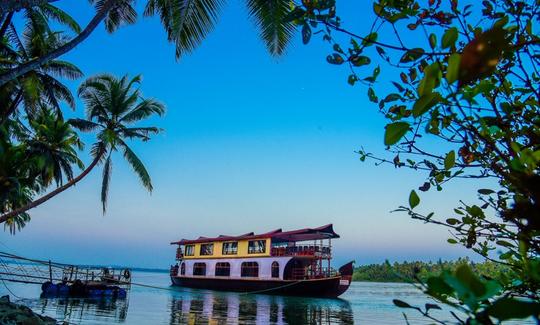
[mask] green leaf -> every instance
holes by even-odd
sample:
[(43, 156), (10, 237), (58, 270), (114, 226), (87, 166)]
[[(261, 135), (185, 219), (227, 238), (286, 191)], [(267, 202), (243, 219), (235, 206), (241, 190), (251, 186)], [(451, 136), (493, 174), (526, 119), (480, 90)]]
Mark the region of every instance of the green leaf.
[(479, 188), (478, 193), (485, 195), (489, 195), (494, 193), (496, 192), (490, 189), (480, 189)]
[(458, 80), (459, 76), (459, 68), (461, 59), (461, 55), (457, 53), (453, 53), (449, 58), (448, 61), (448, 65), (446, 75), (446, 79), (449, 85), (450, 84), (451, 84), (457, 80)]
[(378, 101), (379, 101), (377, 96), (376, 95), (374, 89), (370, 87), (368, 90), (368, 97), (371, 102), (378, 103)]
[(388, 146), (397, 143), (408, 131), (410, 126), (409, 123), (405, 122), (393, 122), (395, 123), (388, 124), (386, 127), (384, 139), (384, 144)]
[(423, 96), (428, 94), (432, 92), (434, 88), (438, 86), (440, 81), (441, 75), (440, 67), (439, 64), (441, 64), (437, 61), (428, 66), (424, 70), (424, 76), (420, 82), (417, 90), (419, 96)]
[(312, 35), (312, 31), (310, 26), (306, 23), (304, 23), (302, 27), (302, 40), (303, 44), (308, 44), (310, 40)]
[(458, 242), (454, 239), (450, 238), (446, 240), (448, 241), (447, 242), (451, 244), (457, 244)]
[(369, 46), (373, 44), (377, 39), (378, 38), (378, 34), (375, 32), (373, 32), (365, 37), (362, 41), (362, 45), (365, 46)]
[(428, 303), (426, 303), (425, 306), (426, 311), (429, 311), (431, 309), (436, 309), (440, 310), (442, 309), (439, 305)]
[(355, 56), (351, 58), (351, 62), (354, 66), (358, 67), (359, 66), (368, 65), (371, 61), (371, 59), (369, 57), (365, 56)]
[(414, 117), (418, 117), (425, 113), (432, 107), (438, 103), (441, 99), (441, 95), (437, 92), (432, 92), (434, 93), (429, 93), (420, 97), (414, 104), (413, 106), (412, 113)]
[(453, 293), (454, 289), (446, 283), (442, 276), (432, 276), (426, 281), (428, 288), (427, 293), (438, 297), (442, 295), (449, 295)]
[(498, 245), (510, 248), (514, 248), (515, 246), (511, 243), (504, 240), (499, 240), (495, 243)]
[(511, 319), (519, 319), (526, 318), (532, 316), (538, 315), (540, 312), (540, 304), (536, 302), (520, 300), (509, 298), (501, 298), (496, 301), (490, 306), (486, 310), (487, 314), (501, 321)]
[(435, 34), (431, 33), (429, 36), (429, 40), (430, 46), (433, 50), (435, 48), (437, 43), (437, 39)]
[(401, 300), (397, 299), (393, 299), (393, 303), (398, 307), (403, 308), (416, 308)]
[(455, 166), (455, 159), (456, 157), (455, 152), (453, 149), (452, 151), (448, 152), (444, 160), (444, 166), (446, 170), (448, 170)]
[(447, 276), (445, 279), (448, 284), (455, 289), (459, 296), (462, 301), (470, 308), (474, 310), (477, 306), (480, 299), (477, 299), (486, 293), (486, 286), (476, 275), (467, 264), (461, 264), (456, 270), (453, 276)]
[(348, 81), (349, 85), (353, 86), (358, 80), (357, 76), (353, 74), (351, 74), (350, 76), (349, 74)]
[(424, 49), (420, 48), (414, 48), (410, 50), (409, 50), (401, 57), (400, 61), (401, 63), (405, 63), (412, 62), (417, 60), (423, 56), (425, 52)]
[(335, 53), (331, 55), (328, 55), (326, 59), (328, 63), (338, 65), (340, 65), (344, 63), (344, 60), (342, 56), (337, 53)]
[(460, 222), (458, 221), (460, 220), (453, 218), (448, 218), (446, 221), (446, 223), (450, 225), (454, 225)]
[(420, 204), (420, 199), (416, 192), (413, 189), (410, 193), (409, 198), (409, 204), (412, 210), (413, 209)]
[(441, 46), (443, 49), (448, 48), (455, 45), (456, 40), (457, 42), (458, 34), (458, 30), (456, 27), (452, 27), (448, 29), (447, 29), (443, 35), (441, 42)]

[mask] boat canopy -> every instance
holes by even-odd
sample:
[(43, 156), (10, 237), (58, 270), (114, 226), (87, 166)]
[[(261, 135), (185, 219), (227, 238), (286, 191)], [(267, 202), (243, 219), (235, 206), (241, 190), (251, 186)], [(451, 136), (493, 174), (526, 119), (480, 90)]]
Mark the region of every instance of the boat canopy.
[(307, 228), (283, 232), (281, 228), (266, 233), (258, 234), (254, 234), (253, 232), (237, 236), (220, 235), (217, 237), (212, 238), (206, 237), (201, 237), (192, 240), (184, 239), (171, 243), (171, 245), (181, 245), (211, 242), (233, 241), (255, 239), (271, 238), (273, 242), (293, 242), (324, 239), (339, 238), (340, 236), (334, 232), (332, 223), (316, 228)]

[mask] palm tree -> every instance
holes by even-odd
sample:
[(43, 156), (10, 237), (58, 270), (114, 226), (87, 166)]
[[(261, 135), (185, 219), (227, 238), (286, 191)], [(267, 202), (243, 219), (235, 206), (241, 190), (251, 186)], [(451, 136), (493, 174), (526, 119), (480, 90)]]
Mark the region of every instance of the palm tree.
[(72, 119), (68, 122), (73, 126), (83, 131), (97, 131), (96, 137), (97, 141), (93, 146), (91, 152), (93, 157), (92, 161), (81, 174), (40, 198), (0, 216), (0, 224), (43, 203), (74, 185), (86, 176), (95, 166), (104, 161), (103, 176), (101, 199), (105, 214), (110, 179), (112, 168), (112, 153), (118, 151), (122, 152), (123, 156), (132, 167), (146, 189), (152, 192), (152, 185), (150, 177), (142, 162), (128, 145), (128, 140), (137, 139), (144, 141), (150, 140), (150, 136), (160, 133), (161, 129), (154, 127), (138, 127), (133, 125), (154, 115), (163, 115), (165, 110), (164, 105), (153, 99), (144, 99), (139, 90), (133, 87), (141, 82), (140, 75), (130, 79), (126, 76), (119, 79), (113, 76), (105, 74), (101, 74), (87, 79), (80, 87), (78, 93), (86, 107), (86, 119)]
[[(148, 16), (158, 15), (167, 34), (168, 40), (176, 45), (176, 57), (179, 58), (186, 53), (192, 52), (214, 28), (225, 0), (148, 0), (143, 15)], [(136, 12), (133, 7), (133, 0), (90, 0), (96, 6), (96, 14), (83, 30), (68, 42), (43, 55), (0, 73), (0, 86), (70, 51), (87, 38), (103, 20), (107, 31), (112, 32), (123, 24), (130, 24), (136, 21)], [(296, 28), (294, 24), (285, 18), (290, 12), (290, 0), (245, 0), (250, 17), (258, 28), (261, 37), (270, 53), (276, 57), (283, 54)], [(35, 1), (37, 6), (42, 2)]]
[[(54, 181), (57, 186), (61, 185), (64, 178), (69, 181), (73, 178), (72, 165), (85, 168), (77, 155), (77, 150), (82, 150), (82, 144), (78, 136), (69, 124), (55, 114), (51, 110), (43, 109), (35, 119), (30, 121), (28, 127), (13, 121), (1, 127), (0, 138), (0, 147), (3, 153), (0, 160), (0, 212), (6, 212), (29, 203), (33, 197), (43, 191)], [(30, 218), (28, 214), (22, 213), (7, 220), (5, 225), (13, 234), (16, 229), (23, 227)]]
[[(61, 117), (60, 102), (64, 101), (72, 108), (74, 108), (74, 99), (69, 89), (56, 78), (76, 79), (82, 77), (82, 72), (75, 66), (69, 62), (58, 60), (52, 60), (36, 69), (24, 74), (1, 87), (2, 98), (6, 98), (1, 104), (0, 123), (2, 123), (17, 110), (18, 106), (22, 103), (29, 119), (33, 116), (38, 108), (45, 106), (54, 108)], [(25, 31), (19, 36), (13, 24), (8, 27), (6, 34), (15, 48), (4, 46), (4, 60), (0, 66), (14, 66), (20, 62), (24, 62), (33, 57), (38, 57), (65, 42), (63, 34), (51, 31), (44, 15), (36, 11), (29, 10)]]
[(58, 117), (49, 110), (44, 110), (34, 119), (29, 121), (29, 134), (25, 135), (21, 140), (27, 147), (26, 152), (27, 158), (32, 164), (31, 173), (34, 178), (39, 178), (41, 183), (44, 188), (48, 187), (54, 179), (56, 186), (62, 185), (64, 178), (68, 181), (73, 180), (73, 171), (72, 166), (77, 166), (83, 170), (84, 165), (77, 155), (77, 150), (83, 150), (83, 145), (77, 134), (73, 129), (71, 124)]

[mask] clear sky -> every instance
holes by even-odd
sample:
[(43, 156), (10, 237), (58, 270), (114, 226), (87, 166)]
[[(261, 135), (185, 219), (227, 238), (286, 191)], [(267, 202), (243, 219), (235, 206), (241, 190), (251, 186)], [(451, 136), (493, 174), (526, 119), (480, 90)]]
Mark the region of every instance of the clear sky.
[[(136, 25), (125, 27), (110, 36), (101, 27), (85, 42), (65, 57), (79, 66), (87, 76), (102, 72), (143, 76), (142, 90), (145, 96), (158, 98), (167, 105), (166, 117), (150, 121), (167, 131), (147, 143), (133, 143), (133, 147), (146, 165), (152, 177), (155, 191), (150, 195), (144, 190), (119, 153), (114, 159), (108, 213), (103, 217), (99, 201), (101, 167), (79, 184), (31, 212), (34, 220), (14, 237), (5, 232), (1, 236), (2, 247), (26, 256), (74, 263), (117, 264), (147, 267), (165, 267), (174, 262), (174, 249), (168, 242), (182, 238), (266, 231), (277, 228), (290, 229), (319, 226), (331, 222), (342, 238), (335, 241), (336, 264), (352, 259), (361, 264), (388, 260), (455, 258), (464, 254), (464, 249), (446, 244), (447, 230), (410, 220), (407, 215), (389, 212), (407, 202), (409, 190), (423, 183), (423, 175), (385, 166), (375, 167), (372, 162), (361, 163), (354, 151), (362, 146), (372, 152), (383, 152), (384, 121), (366, 97), (364, 88), (346, 84), (347, 71), (324, 62), (330, 48), (317, 37), (307, 46), (301, 45), (298, 34), (287, 54), (281, 59), (271, 59), (260, 41), (242, 2), (228, 1), (216, 29), (194, 53), (177, 61), (157, 18), (140, 18)], [(459, 199), (475, 191), (464, 184), (456, 184), (437, 194), (422, 195), (423, 211), (449, 212)], [(365, 34), (373, 18), (369, 1), (341, 1), (337, 7), (346, 24)], [(59, 1), (58, 5), (72, 13), (83, 26), (94, 14), (86, 1)], [(83, 116), (83, 106), (79, 101), (74, 116)], [(89, 149), (93, 136), (84, 136)], [(70, 84), (75, 91), (79, 81)], [(82, 154), (88, 162), (88, 150)]]

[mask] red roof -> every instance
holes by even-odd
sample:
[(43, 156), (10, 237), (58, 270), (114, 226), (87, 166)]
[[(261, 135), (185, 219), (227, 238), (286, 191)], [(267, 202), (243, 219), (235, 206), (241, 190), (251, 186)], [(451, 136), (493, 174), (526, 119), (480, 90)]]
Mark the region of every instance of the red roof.
[(339, 238), (338, 234), (334, 232), (332, 223), (327, 225), (315, 228), (307, 228), (283, 232), (281, 228), (266, 233), (258, 234), (254, 234), (253, 232), (237, 236), (232, 236), (220, 235), (214, 238), (202, 237), (202, 236), (196, 239), (191, 240), (185, 239), (170, 243), (173, 245), (181, 245), (199, 243), (226, 241), (233, 241), (251, 239), (271, 238), (273, 242), (291, 242), (335, 238)]

